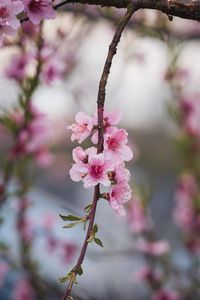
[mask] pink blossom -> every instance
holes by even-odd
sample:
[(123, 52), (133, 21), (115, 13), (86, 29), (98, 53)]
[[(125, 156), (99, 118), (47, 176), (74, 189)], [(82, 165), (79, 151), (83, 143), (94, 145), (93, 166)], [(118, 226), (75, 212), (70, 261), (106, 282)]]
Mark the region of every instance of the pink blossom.
[(10, 35), (10, 36), (14, 36), (15, 35), (17, 31), (10, 26), (6, 25), (1, 25), (0, 23), (0, 47), (2, 46), (5, 36)]
[(41, 77), (42, 81), (46, 84), (50, 84), (54, 81), (61, 78), (64, 73), (65, 69), (65, 64), (63, 60), (54, 53), (53, 57), (47, 61), (43, 64)]
[(189, 134), (196, 136), (200, 136), (200, 96), (195, 94), (187, 96), (181, 98), (181, 107), (184, 114), (184, 123), (185, 127)]
[(133, 279), (136, 282), (140, 282), (141, 280), (150, 282), (148, 283), (155, 284), (160, 283), (162, 279), (162, 275), (161, 272), (158, 271), (153, 269), (154, 268), (150, 268), (150, 266), (144, 266), (144, 267), (135, 273)]
[(54, 159), (52, 153), (46, 148), (41, 148), (40, 150), (35, 152), (35, 158), (38, 165), (38, 166), (42, 167), (46, 167), (50, 166), (53, 162)]
[(11, 120), (15, 122), (17, 126), (18, 124), (19, 128), (24, 122), (24, 115), (22, 111), (20, 110), (15, 110), (11, 115)]
[(165, 289), (161, 289), (157, 291), (156, 291), (152, 299), (153, 300), (178, 300), (180, 299), (180, 295), (179, 297), (178, 293), (175, 292), (170, 290)]
[(34, 38), (38, 32), (39, 30), (39, 26), (37, 26), (33, 24), (28, 20), (28, 21), (23, 22), (21, 25), (23, 33), (23, 38), (25, 37), (30, 39), (34, 39)]
[(70, 174), (71, 179), (76, 182), (81, 181), (86, 175), (88, 170), (86, 166), (82, 165), (84, 166), (77, 164), (73, 164), (71, 169), (70, 170), (69, 174)]
[(148, 231), (151, 227), (150, 221), (146, 216), (143, 208), (139, 200), (135, 199), (131, 202), (131, 203), (130, 207), (128, 211), (128, 221), (130, 228), (131, 231), (137, 234), (139, 234)]
[(77, 245), (71, 242), (63, 242), (61, 246), (62, 247), (62, 251), (64, 258), (65, 262), (67, 263), (71, 263), (77, 250)]
[(130, 173), (128, 169), (127, 170), (123, 161), (116, 161), (115, 164), (113, 171), (112, 170), (110, 177), (111, 175), (111, 181), (112, 179), (114, 183), (124, 182), (128, 182), (130, 178)]
[(56, 15), (54, 10), (52, 6), (52, 1), (50, 0), (23, 0), (25, 7), (25, 11), (30, 20), (34, 25), (38, 25), (44, 17), (45, 20), (46, 19), (54, 19)]
[(20, 83), (22, 81), (23, 81), (26, 75), (27, 65), (30, 59), (30, 56), (26, 54), (22, 53), (24, 54), (16, 55), (12, 56), (11, 62), (9, 66), (7, 67), (6, 72), (7, 77), (15, 80)]
[(192, 227), (194, 217), (193, 202), (193, 197), (196, 195), (197, 191), (197, 184), (193, 176), (189, 174), (184, 174), (180, 179), (178, 185), (177, 191), (175, 196), (176, 204), (174, 212), (174, 217), (175, 221), (177, 224), (185, 229), (188, 229)]
[(85, 150), (84, 150), (80, 147), (76, 147), (73, 151), (72, 153), (74, 161), (77, 163), (75, 164), (74, 164), (70, 170), (70, 176), (73, 181), (79, 181), (83, 179), (86, 175), (88, 171), (87, 165), (88, 161), (89, 155), (95, 155), (97, 151), (98, 150), (94, 147), (91, 147)]
[(10, 268), (10, 267), (6, 262), (2, 261), (0, 261), (0, 287), (2, 287), (6, 276)]
[(93, 155), (97, 154), (97, 149), (95, 147), (91, 147), (85, 150), (84, 151), (82, 147), (75, 147), (77, 148), (73, 149), (72, 155), (75, 162), (81, 164), (86, 164), (88, 163), (88, 159), (89, 155)]
[(28, 280), (26, 279), (20, 279), (17, 283), (15, 287), (12, 295), (12, 299), (15, 300), (35, 300), (35, 297), (33, 289), (30, 284)]
[[(104, 112), (103, 127), (104, 125), (104, 134), (110, 134), (115, 130), (118, 128), (114, 125), (116, 125), (120, 122), (121, 118), (121, 112), (117, 110), (114, 110), (110, 112)], [(98, 131), (95, 131), (95, 132), (92, 137), (92, 142), (95, 144), (97, 144), (98, 140)], [(98, 120), (97, 113), (93, 119), (92, 117), (92, 123), (94, 128), (97, 127), (98, 123)]]
[(99, 154), (93, 155), (89, 155), (88, 159), (87, 170), (87, 174), (83, 179), (85, 189), (86, 188), (88, 188), (94, 186), (98, 184), (102, 184), (105, 186), (109, 186), (110, 184), (110, 180), (109, 180), (107, 172), (110, 171), (112, 164), (106, 160), (105, 159), (104, 155), (101, 153)]
[(150, 255), (156, 256), (160, 256), (164, 255), (168, 253), (170, 249), (169, 243), (168, 242), (163, 240), (159, 241), (152, 241), (154, 242), (147, 241), (141, 238), (138, 242), (137, 247), (138, 250), (142, 252), (146, 253)]
[(91, 133), (93, 126), (91, 122), (91, 118), (87, 116), (85, 112), (81, 112), (77, 113), (75, 118), (76, 122), (77, 123), (71, 124), (73, 125), (68, 126), (68, 129), (72, 130), (71, 140), (74, 141), (74, 140), (78, 140), (79, 143), (82, 143)]
[(18, 0), (1, 0), (0, 5), (0, 25), (3, 26), (9, 26), (14, 29), (16, 30), (17, 29), (20, 27), (20, 22), (16, 17), (24, 8), (22, 1)]
[(32, 223), (30, 220), (26, 219), (22, 219), (17, 225), (17, 228), (20, 233), (22, 237), (27, 243), (31, 243), (33, 241), (34, 237), (34, 235)]
[(58, 240), (55, 238), (50, 236), (48, 237), (47, 238), (47, 249), (50, 254), (52, 254), (56, 249), (58, 245)]
[[(52, 156), (47, 149), (47, 145), (49, 141), (50, 137), (50, 130), (49, 125), (46, 119), (45, 120), (45, 115), (41, 114), (34, 106), (29, 106), (29, 112), (31, 116), (31, 119), (28, 124), (20, 124), (20, 129), (18, 134), (17, 141), (15, 145), (11, 151), (10, 154), (11, 159), (16, 159), (24, 155), (34, 155), (38, 164), (44, 166), (49, 165), (52, 161)], [(23, 117), (22, 119), (18, 118), (20, 123), (22, 121), (24, 122)], [(14, 114), (14, 120), (16, 120), (16, 116)]]
[(133, 158), (133, 154), (131, 150), (126, 144), (127, 144), (127, 140), (128, 134), (124, 129), (121, 129), (114, 131), (112, 134), (106, 135), (104, 143), (105, 155), (107, 159), (115, 161), (116, 160), (123, 160), (128, 161), (132, 159)]
[(110, 193), (109, 202), (111, 206), (119, 215), (124, 216), (126, 215), (125, 209), (124, 209), (123, 205), (128, 201), (131, 199), (132, 195), (131, 189), (127, 182), (121, 182), (113, 186)]

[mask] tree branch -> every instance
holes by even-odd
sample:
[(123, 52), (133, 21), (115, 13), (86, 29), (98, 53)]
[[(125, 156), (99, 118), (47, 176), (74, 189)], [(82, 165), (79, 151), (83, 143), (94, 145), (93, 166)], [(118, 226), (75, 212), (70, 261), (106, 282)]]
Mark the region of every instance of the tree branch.
[[(176, 16), (185, 19), (195, 20), (200, 21), (200, 0), (131, 0), (76, 0), (66, 0), (54, 6), (55, 10), (67, 4), (73, 4), (77, 3), (93, 5), (98, 5), (104, 7), (127, 8), (127, 6), (131, 4), (134, 5), (135, 11), (142, 9), (151, 9), (160, 11), (171, 17)], [(22, 18), (21, 22), (28, 20), (28, 18)]]
[(135, 10), (144, 9), (152, 9), (161, 11), (166, 14), (170, 16), (177, 16), (181, 18), (187, 19), (196, 20), (200, 21), (200, 0), (132, 0), (134, 1), (126, 0), (68, 0), (63, 2), (68, 3), (78, 3), (94, 5), (98, 5), (108, 7), (125, 8), (131, 3), (135, 6)]
[[(99, 85), (98, 98), (97, 97), (98, 120), (98, 139), (97, 152), (100, 153), (103, 151), (104, 134), (103, 131), (103, 117), (105, 98), (105, 94), (106, 96), (105, 90), (112, 63), (113, 58), (116, 53), (117, 49), (122, 33), (131, 17), (134, 11), (134, 7), (130, 7), (124, 17), (120, 21), (117, 29), (115, 33), (112, 41), (109, 47), (108, 55), (107, 56), (103, 70), (103, 71)], [(84, 260), (90, 236), (93, 231), (95, 215), (96, 213), (97, 203), (100, 198), (100, 185), (95, 186), (93, 199), (92, 206), (89, 216), (89, 224), (84, 242), (77, 262), (75, 266), (72, 271), (76, 277)], [(63, 297), (62, 300), (67, 300), (71, 299), (70, 296), (71, 290), (75, 281), (72, 279), (68, 284), (67, 288)]]

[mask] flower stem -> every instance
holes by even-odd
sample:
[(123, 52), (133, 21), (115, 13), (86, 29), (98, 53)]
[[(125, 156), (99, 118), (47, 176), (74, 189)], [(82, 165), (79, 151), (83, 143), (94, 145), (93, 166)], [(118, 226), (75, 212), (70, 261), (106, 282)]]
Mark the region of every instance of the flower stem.
[[(118, 24), (117, 28), (111, 43), (109, 47), (108, 53), (103, 70), (99, 85), (98, 96), (97, 100), (98, 118), (98, 139), (97, 152), (99, 153), (103, 152), (104, 137), (103, 126), (104, 108), (106, 91), (106, 87), (112, 63), (113, 58), (116, 53), (118, 44), (119, 44), (122, 33), (131, 17), (134, 12), (134, 6), (129, 6), (124, 17), (122, 17)], [(89, 242), (88, 240), (93, 229), (95, 216), (97, 207), (97, 203), (101, 196), (100, 191), (100, 186), (99, 184), (95, 186), (94, 191), (92, 206), (89, 216), (89, 223), (85, 239), (77, 262), (75, 266), (72, 270), (75, 275), (77, 275), (80, 268), (84, 260), (87, 248)], [(67, 287), (62, 300), (67, 300), (71, 299), (70, 295), (74, 282), (70, 280)]]

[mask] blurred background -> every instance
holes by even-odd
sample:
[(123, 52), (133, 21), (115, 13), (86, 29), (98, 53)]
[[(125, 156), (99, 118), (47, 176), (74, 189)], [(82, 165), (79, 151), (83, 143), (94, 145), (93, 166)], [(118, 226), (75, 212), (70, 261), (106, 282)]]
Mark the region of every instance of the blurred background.
[[(99, 201), (96, 220), (99, 226), (98, 236), (102, 239), (104, 249), (95, 244), (89, 245), (83, 268), (83, 273), (73, 291), (75, 299), (171, 300), (182, 299), (200, 299), (200, 256), (200, 122), (200, 90), (199, 86), (200, 70), (198, 55), (200, 44), (200, 24), (175, 18), (171, 23), (161, 12), (141, 11), (133, 17), (124, 33), (116, 55), (108, 82), (106, 98), (106, 111), (118, 109), (123, 113), (119, 128), (125, 128), (129, 134), (129, 144), (134, 153), (134, 159), (127, 165), (131, 172), (131, 185), (134, 197), (127, 205), (127, 217), (123, 218), (117, 215), (105, 201)], [(124, 14), (124, 10), (107, 9), (78, 5), (67, 5), (65, 9), (59, 11), (55, 20), (45, 21), (36, 28), (28, 22), (23, 23), (22, 30), (16, 38), (5, 42), (0, 52), (1, 65), (0, 90), (0, 157), (1, 161), (0, 180), (0, 191), (3, 195), (0, 214), (0, 300), (61, 299), (66, 283), (59, 283), (58, 278), (66, 275), (76, 263), (85, 235), (81, 225), (65, 230), (59, 214), (74, 214), (80, 216), (84, 215), (84, 207), (92, 201), (92, 190), (83, 189), (82, 184), (72, 182), (69, 176), (72, 160), (72, 150), (77, 144), (71, 141), (67, 126), (73, 123), (77, 112), (84, 111), (90, 116), (94, 116), (99, 81), (107, 52), (119, 18)], [(23, 106), (27, 97), (34, 107), (32, 114), (39, 123), (36, 136), (41, 133), (40, 141), (35, 142), (35, 136), (31, 137), (39, 149), (24, 153), (18, 144), (18, 135), (22, 127), (22, 120), (28, 106)]]

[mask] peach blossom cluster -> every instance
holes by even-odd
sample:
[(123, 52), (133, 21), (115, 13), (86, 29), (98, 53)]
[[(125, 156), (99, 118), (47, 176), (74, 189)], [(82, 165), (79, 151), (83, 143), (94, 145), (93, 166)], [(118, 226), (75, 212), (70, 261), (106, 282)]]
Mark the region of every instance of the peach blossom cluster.
[(124, 204), (132, 197), (131, 189), (128, 183), (130, 178), (130, 172), (126, 169), (125, 164), (126, 161), (130, 161), (133, 157), (132, 151), (128, 145), (128, 134), (125, 129), (120, 129), (116, 126), (119, 122), (121, 118), (120, 112), (116, 111), (104, 112), (103, 125), (104, 134), (103, 153), (97, 153), (97, 149), (95, 146), (98, 141), (98, 124), (97, 115), (91, 118), (84, 112), (77, 113), (75, 120), (76, 122), (67, 127), (72, 131), (71, 139), (72, 141), (77, 140), (80, 144), (87, 138), (91, 136), (92, 147), (85, 149), (79, 146), (73, 150), (73, 157), (74, 163), (70, 171), (70, 176), (73, 181), (83, 181), (84, 188), (89, 188), (99, 184), (109, 188), (109, 191), (102, 194), (103, 197), (108, 200), (112, 208), (123, 217), (125, 214)]

